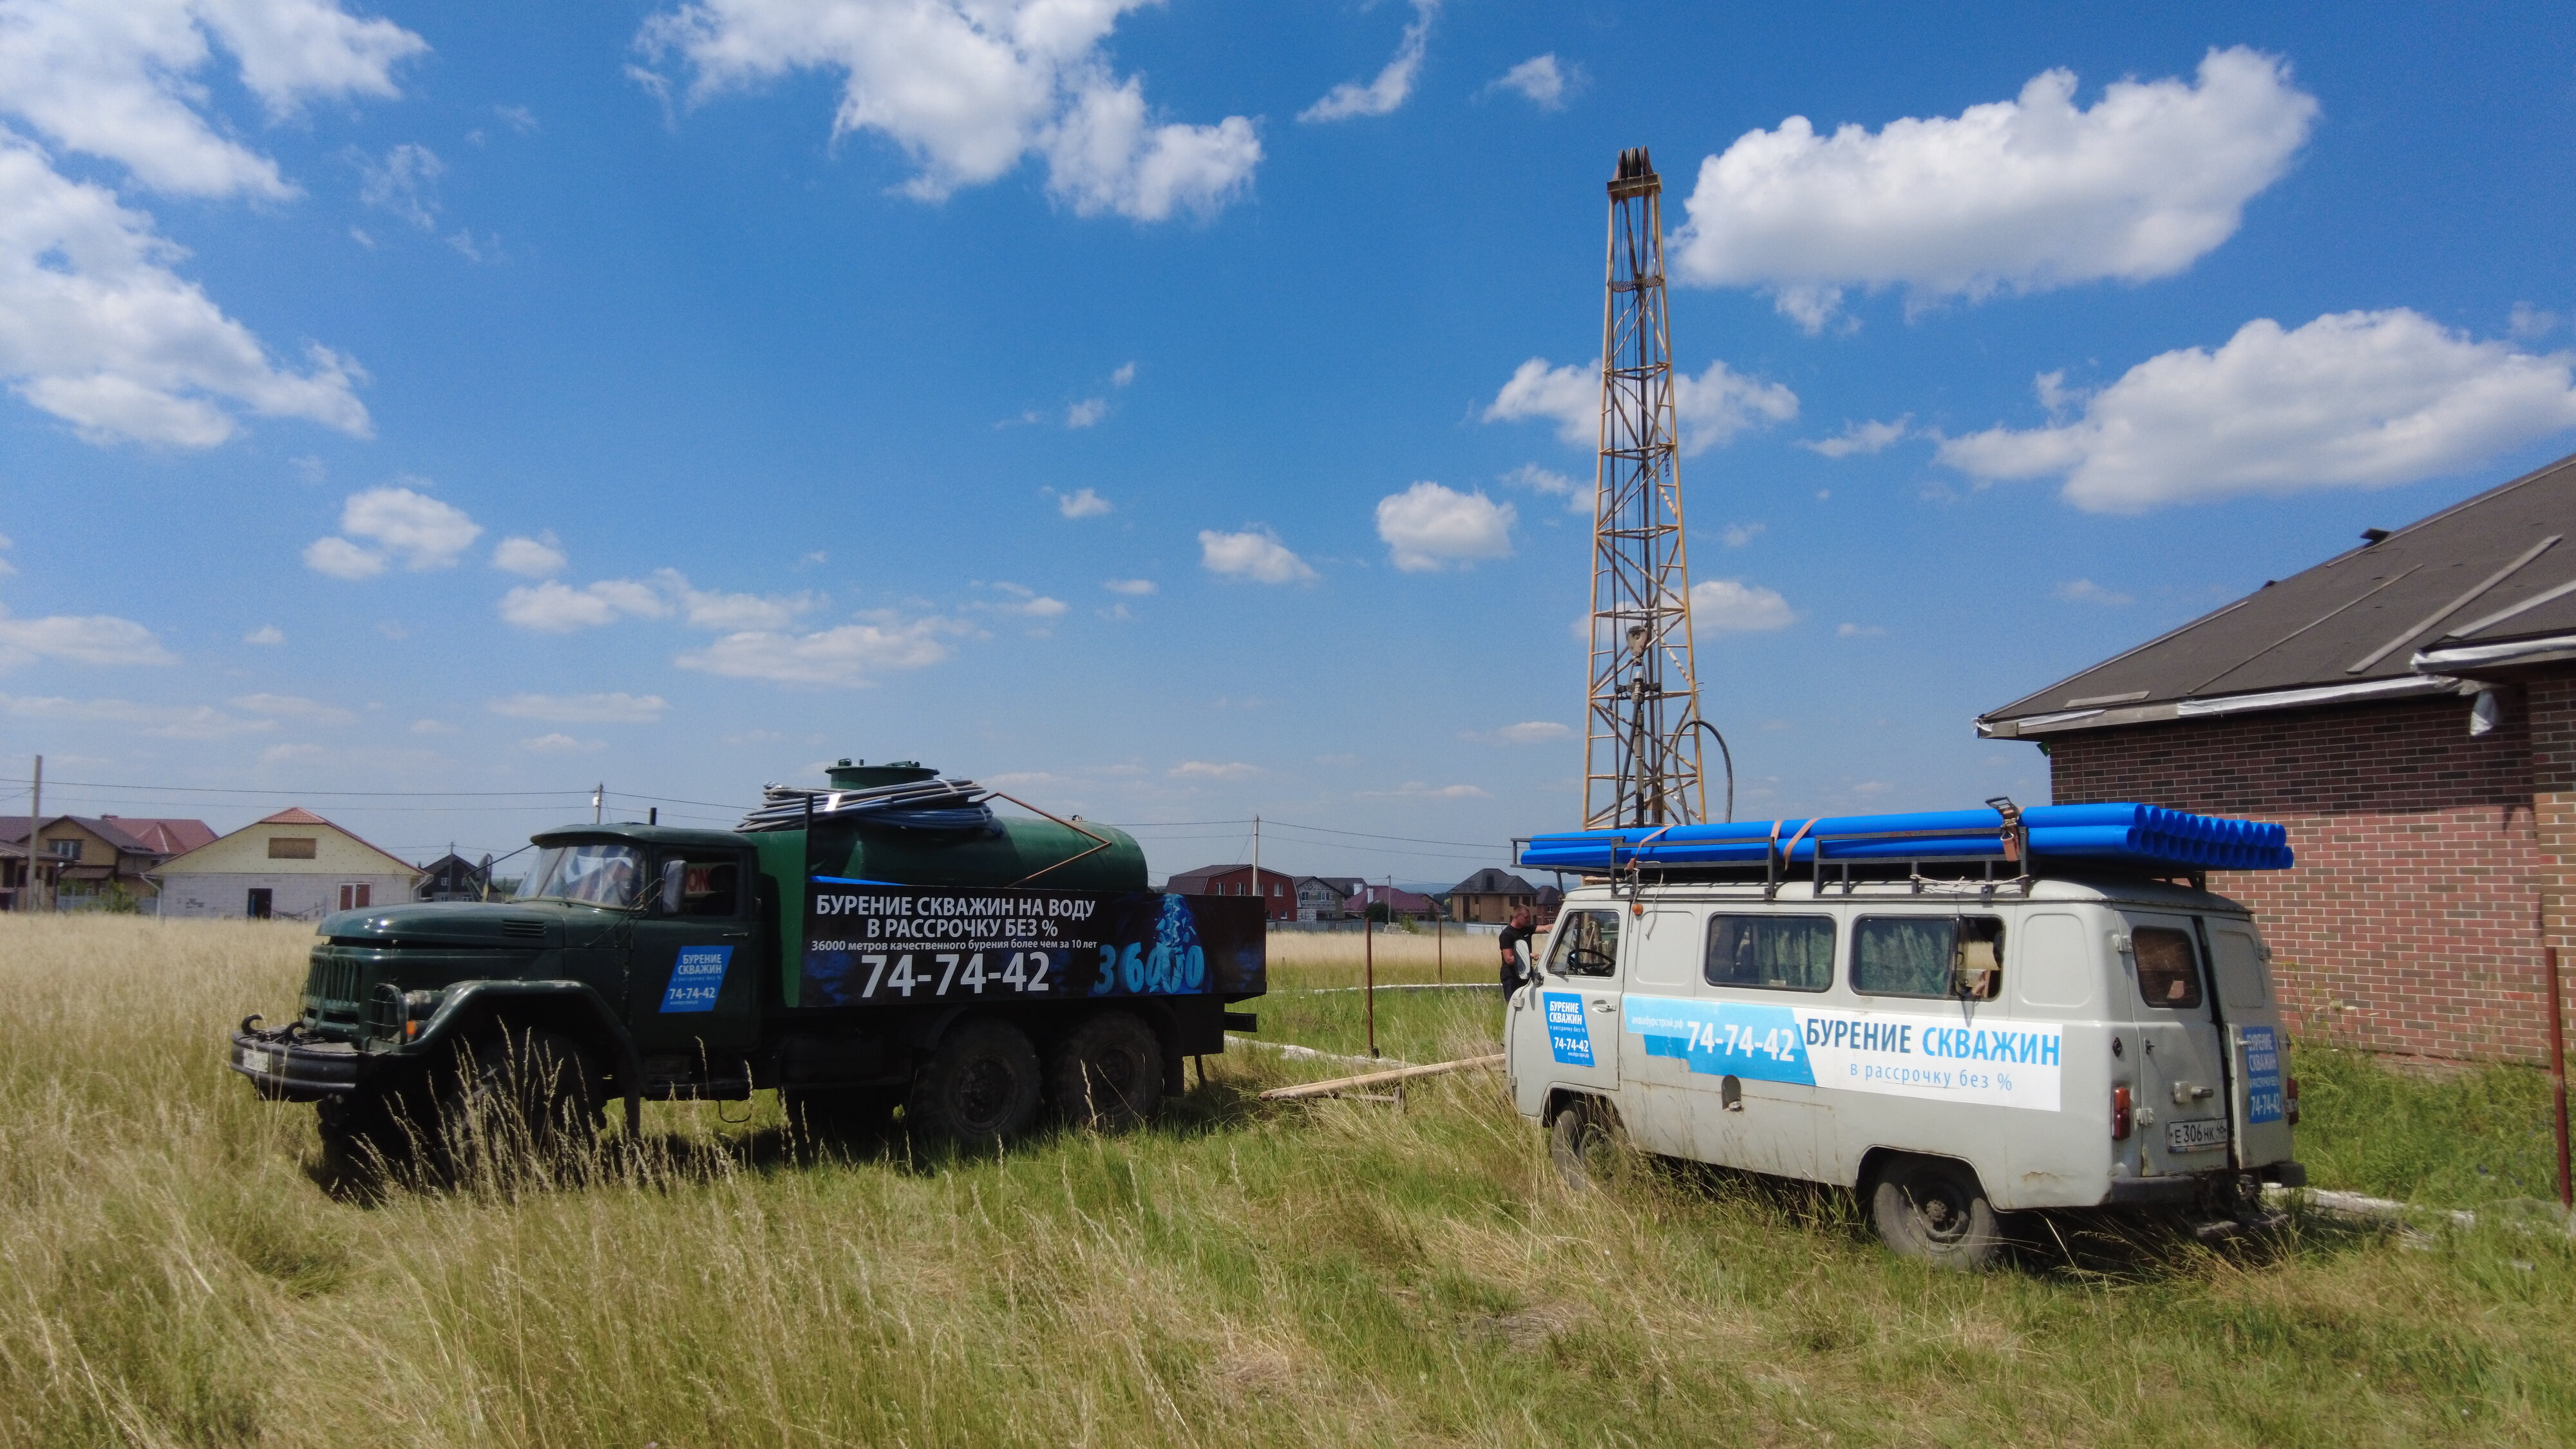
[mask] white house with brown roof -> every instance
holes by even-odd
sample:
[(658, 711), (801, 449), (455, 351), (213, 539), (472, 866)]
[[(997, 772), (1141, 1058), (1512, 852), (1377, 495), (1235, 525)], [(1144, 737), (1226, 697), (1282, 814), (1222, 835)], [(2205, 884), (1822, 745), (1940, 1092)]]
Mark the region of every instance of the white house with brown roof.
[(161, 912), (165, 917), (314, 918), (332, 911), (410, 902), (424, 872), (307, 810), (290, 808), (173, 858), (152, 873), (161, 886)]

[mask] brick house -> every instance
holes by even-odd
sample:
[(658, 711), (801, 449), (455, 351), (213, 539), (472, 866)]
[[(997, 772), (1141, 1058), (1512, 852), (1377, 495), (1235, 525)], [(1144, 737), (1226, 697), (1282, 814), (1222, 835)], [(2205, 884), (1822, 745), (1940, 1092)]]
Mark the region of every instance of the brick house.
[[(15, 847), (15, 858), (0, 866), (0, 890), (8, 893), (10, 907), (33, 905), (39, 896), (49, 896), (54, 907), (67, 910), (98, 909), (120, 900), (146, 912), (157, 909), (158, 887), (147, 873), (172, 857), (216, 839), (213, 829), (194, 819), (57, 815), (45, 817), (31, 832), (29, 817), (0, 817), (0, 843)], [(28, 890), (31, 884), (46, 888), (40, 892)]]
[(1454, 886), (1444, 897), (1447, 919), (1460, 922), (1507, 923), (1513, 911), (1526, 908), (1535, 911), (1538, 903), (1538, 889), (1521, 877), (1499, 869), (1485, 867)]
[(1337, 921), (1345, 918), (1348, 899), (1365, 884), (1355, 878), (1304, 876), (1296, 879), (1294, 886), (1296, 903), (1295, 918), (1301, 922)]
[(2210, 873), (2210, 888), (2255, 908), (2271, 944), (2292, 1029), (2380, 1051), (2469, 1059), (2546, 1060), (2544, 945), (2576, 971), (2567, 900), (2576, 848), (2576, 536), (2576, 457), (2568, 458), (2394, 532), (2373, 529), (2351, 550), (1978, 719), (1982, 736), (2035, 741), (2049, 757), (2055, 802), (2135, 801), (2284, 823), (2299, 861), (2290, 872)]
[[(1241, 895), (1253, 893), (1253, 867), (1246, 863), (1206, 866), (1171, 876), (1163, 889), (1178, 894)], [(1258, 873), (1268, 921), (1296, 921), (1299, 917), (1295, 878), (1266, 868)]]

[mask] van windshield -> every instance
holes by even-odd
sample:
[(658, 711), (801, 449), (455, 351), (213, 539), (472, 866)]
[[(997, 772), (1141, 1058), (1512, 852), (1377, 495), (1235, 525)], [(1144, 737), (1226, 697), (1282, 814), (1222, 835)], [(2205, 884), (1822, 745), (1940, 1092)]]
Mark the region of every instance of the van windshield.
[(1546, 968), (1549, 973), (1559, 976), (1607, 976), (1615, 974), (1620, 923), (1617, 913), (1607, 911), (1584, 910), (1568, 912), (1560, 922)]
[(515, 899), (524, 900), (554, 899), (621, 909), (635, 906), (644, 873), (641, 852), (631, 846), (610, 841), (543, 848)]

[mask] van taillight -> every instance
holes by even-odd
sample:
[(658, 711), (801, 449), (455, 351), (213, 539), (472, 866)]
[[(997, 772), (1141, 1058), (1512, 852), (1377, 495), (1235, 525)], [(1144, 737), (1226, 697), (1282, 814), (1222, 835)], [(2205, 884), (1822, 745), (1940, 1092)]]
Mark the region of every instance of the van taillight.
[(2111, 1103), (2111, 1136), (2113, 1140), (2125, 1140), (2132, 1134), (2132, 1096), (2130, 1087), (2122, 1085), (2113, 1087)]
[(2285, 1079), (2285, 1120), (2288, 1125), (2296, 1126), (2300, 1120), (2299, 1096), (2300, 1090), (2298, 1078), (2291, 1076)]

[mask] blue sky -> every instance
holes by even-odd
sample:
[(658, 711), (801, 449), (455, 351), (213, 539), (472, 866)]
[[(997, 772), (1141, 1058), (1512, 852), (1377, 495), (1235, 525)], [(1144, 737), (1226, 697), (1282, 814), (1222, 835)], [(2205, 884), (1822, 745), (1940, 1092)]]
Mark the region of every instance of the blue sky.
[[(2576, 24), (2548, 7), (1760, 8), (1701, 5), (906, 3), (336, 7), (325, 0), (4, 0), (0, 49), (0, 775), (49, 759), (50, 807), (242, 820), (299, 801), (407, 854), (508, 848), (601, 782), (639, 797), (733, 803), (838, 756), (915, 757), (1102, 820), (1179, 823), (1263, 816), (1363, 835), (1273, 830), (1264, 858), (1291, 869), (1449, 880), (1577, 814), (1591, 455), (1583, 378), (1598, 349), (1604, 183), (1621, 146), (1650, 145), (1666, 182), (1704, 708), (1734, 742), (1742, 816), (2045, 798), (2036, 751), (1973, 738), (1973, 715), (2571, 447)], [(1242, 829), (1170, 825), (1144, 834), (1158, 872), (1241, 855)]]

